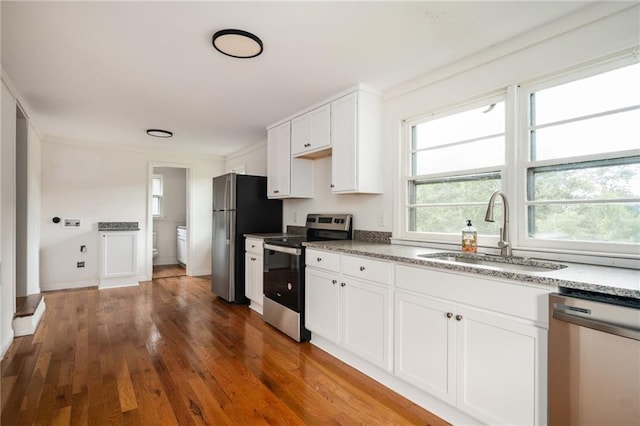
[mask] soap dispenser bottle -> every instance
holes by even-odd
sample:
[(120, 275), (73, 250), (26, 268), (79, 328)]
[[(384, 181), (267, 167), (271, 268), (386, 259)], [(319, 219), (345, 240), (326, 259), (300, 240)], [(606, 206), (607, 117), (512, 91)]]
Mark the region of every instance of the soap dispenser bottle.
[(467, 220), (467, 226), (462, 229), (462, 252), (477, 253), (477, 230), (472, 225), (471, 220)]

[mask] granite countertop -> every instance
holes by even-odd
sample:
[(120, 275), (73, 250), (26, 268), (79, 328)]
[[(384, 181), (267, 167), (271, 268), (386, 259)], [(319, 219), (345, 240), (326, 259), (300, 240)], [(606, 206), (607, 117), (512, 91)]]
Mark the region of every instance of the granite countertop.
[(98, 222), (98, 230), (103, 232), (108, 231), (138, 231), (140, 230), (138, 222)]
[(563, 287), (596, 292), (613, 295), (640, 299), (640, 270), (600, 266), (558, 261), (553, 261), (567, 266), (566, 268), (541, 272), (496, 270), (478, 265), (469, 265), (446, 262), (417, 256), (423, 254), (442, 252), (447, 250), (395, 244), (381, 244), (351, 240), (343, 241), (309, 242), (303, 244), (307, 247), (381, 259), (395, 262), (484, 275), (534, 284), (556, 287)]

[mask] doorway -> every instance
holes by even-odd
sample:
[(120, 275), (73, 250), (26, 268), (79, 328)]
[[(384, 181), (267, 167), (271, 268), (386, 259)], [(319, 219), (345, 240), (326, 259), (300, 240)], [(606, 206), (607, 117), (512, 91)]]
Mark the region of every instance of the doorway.
[(150, 171), (150, 208), (151, 224), (149, 228), (151, 232), (151, 279), (187, 276), (189, 269), (188, 253), (189, 209), (188, 197), (189, 189), (189, 168), (167, 165), (154, 165)]

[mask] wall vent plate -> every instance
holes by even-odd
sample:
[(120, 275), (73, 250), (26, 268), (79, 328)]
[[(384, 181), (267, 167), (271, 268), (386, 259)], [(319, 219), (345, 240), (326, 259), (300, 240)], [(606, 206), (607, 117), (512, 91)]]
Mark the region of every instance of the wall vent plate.
[(76, 228), (80, 227), (80, 219), (66, 219), (66, 217), (63, 221), (63, 227), (72, 228)]

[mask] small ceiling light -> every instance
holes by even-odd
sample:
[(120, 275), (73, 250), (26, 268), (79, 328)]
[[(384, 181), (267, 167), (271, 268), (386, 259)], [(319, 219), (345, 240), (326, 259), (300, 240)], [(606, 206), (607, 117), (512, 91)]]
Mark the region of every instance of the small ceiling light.
[(212, 38), (212, 43), (215, 49), (224, 54), (236, 58), (251, 58), (259, 56), (263, 51), (263, 43), (256, 35), (242, 30), (234, 29), (224, 29), (215, 33)]
[(162, 138), (171, 138), (173, 135), (173, 133), (169, 131), (165, 130), (157, 129), (149, 129), (145, 132), (150, 136)]

